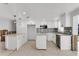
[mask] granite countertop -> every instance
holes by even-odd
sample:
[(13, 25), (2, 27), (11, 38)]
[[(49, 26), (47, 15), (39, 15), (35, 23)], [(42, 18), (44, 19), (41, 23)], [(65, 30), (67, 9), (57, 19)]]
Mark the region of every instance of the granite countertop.
[(14, 33), (12, 34), (7, 34), (2, 36), (13, 36), (22, 35), (24, 33)]
[(71, 36), (71, 34), (59, 33), (55, 33), (58, 35), (66, 35)]
[(63, 34), (57, 33), (57, 35), (62, 35), (65, 36), (63, 35), (69, 36), (73, 36), (68, 34)]
[[(68, 36), (72, 36), (73, 35), (63, 33), (57, 32), (51, 32), (53, 35), (53, 33), (57, 35), (63, 35), (64, 37), (64, 35)], [(47, 35), (49, 33), (37, 33), (37, 35)]]

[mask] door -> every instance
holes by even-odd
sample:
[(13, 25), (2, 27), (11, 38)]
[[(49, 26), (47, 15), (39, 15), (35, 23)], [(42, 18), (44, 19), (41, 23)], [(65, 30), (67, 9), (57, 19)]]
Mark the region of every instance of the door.
[(28, 40), (35, 40), (36, 38), (36, 25), (34, 25), (28, 24), (27, 27), (27, 36)]

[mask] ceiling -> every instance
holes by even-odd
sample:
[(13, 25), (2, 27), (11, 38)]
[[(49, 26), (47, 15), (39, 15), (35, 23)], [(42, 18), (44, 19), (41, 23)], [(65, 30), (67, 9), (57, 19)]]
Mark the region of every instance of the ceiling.
[[(76, 8), (79, 7), (79, 4), (77, 3), (15, 3), (17, 4), (13, 3), (10, 3), (6, 4), (2, 3), (1, 5), (0, 3), (0, 19), (8, 19), (12, 20), (13, 19), (13, 15), (16, 14), (18, 19), (20, 16), (22, 19), (26, 19), (26, 18), (28, 15), (31, 19), (36, 20), (42, 20), (44, 18), (48, 20), (54, 20), (54, 18), (58, 17), (60, 15), (65, 12), (67, 12), (67, 13), (72, 11)], [(23, 15), (23, 12), (26, 12), (26, 15)]]

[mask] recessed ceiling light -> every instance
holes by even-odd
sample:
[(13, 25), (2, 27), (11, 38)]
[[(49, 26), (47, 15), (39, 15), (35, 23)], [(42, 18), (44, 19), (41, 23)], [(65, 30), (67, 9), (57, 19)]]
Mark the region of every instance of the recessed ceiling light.
[(24, 10), (23, 15), (26, 15), (26, 12)]

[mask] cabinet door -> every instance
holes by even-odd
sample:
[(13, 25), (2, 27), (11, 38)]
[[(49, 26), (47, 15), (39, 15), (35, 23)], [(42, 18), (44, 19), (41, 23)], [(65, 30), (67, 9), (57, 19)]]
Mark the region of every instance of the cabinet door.
[(46, 49), (46, 43), (47, 45), (46, 40), (46, 36), (42, 35), (44, 36), (37, 36), (36, 43), (36, 48), (39, 49)]
[(61, 50), (69, 49), (70, 51), (71, 47), (71, 36), (61, 36), (61, 40), (60, 38), (61, 42), (60, 41), (61, 44)]

